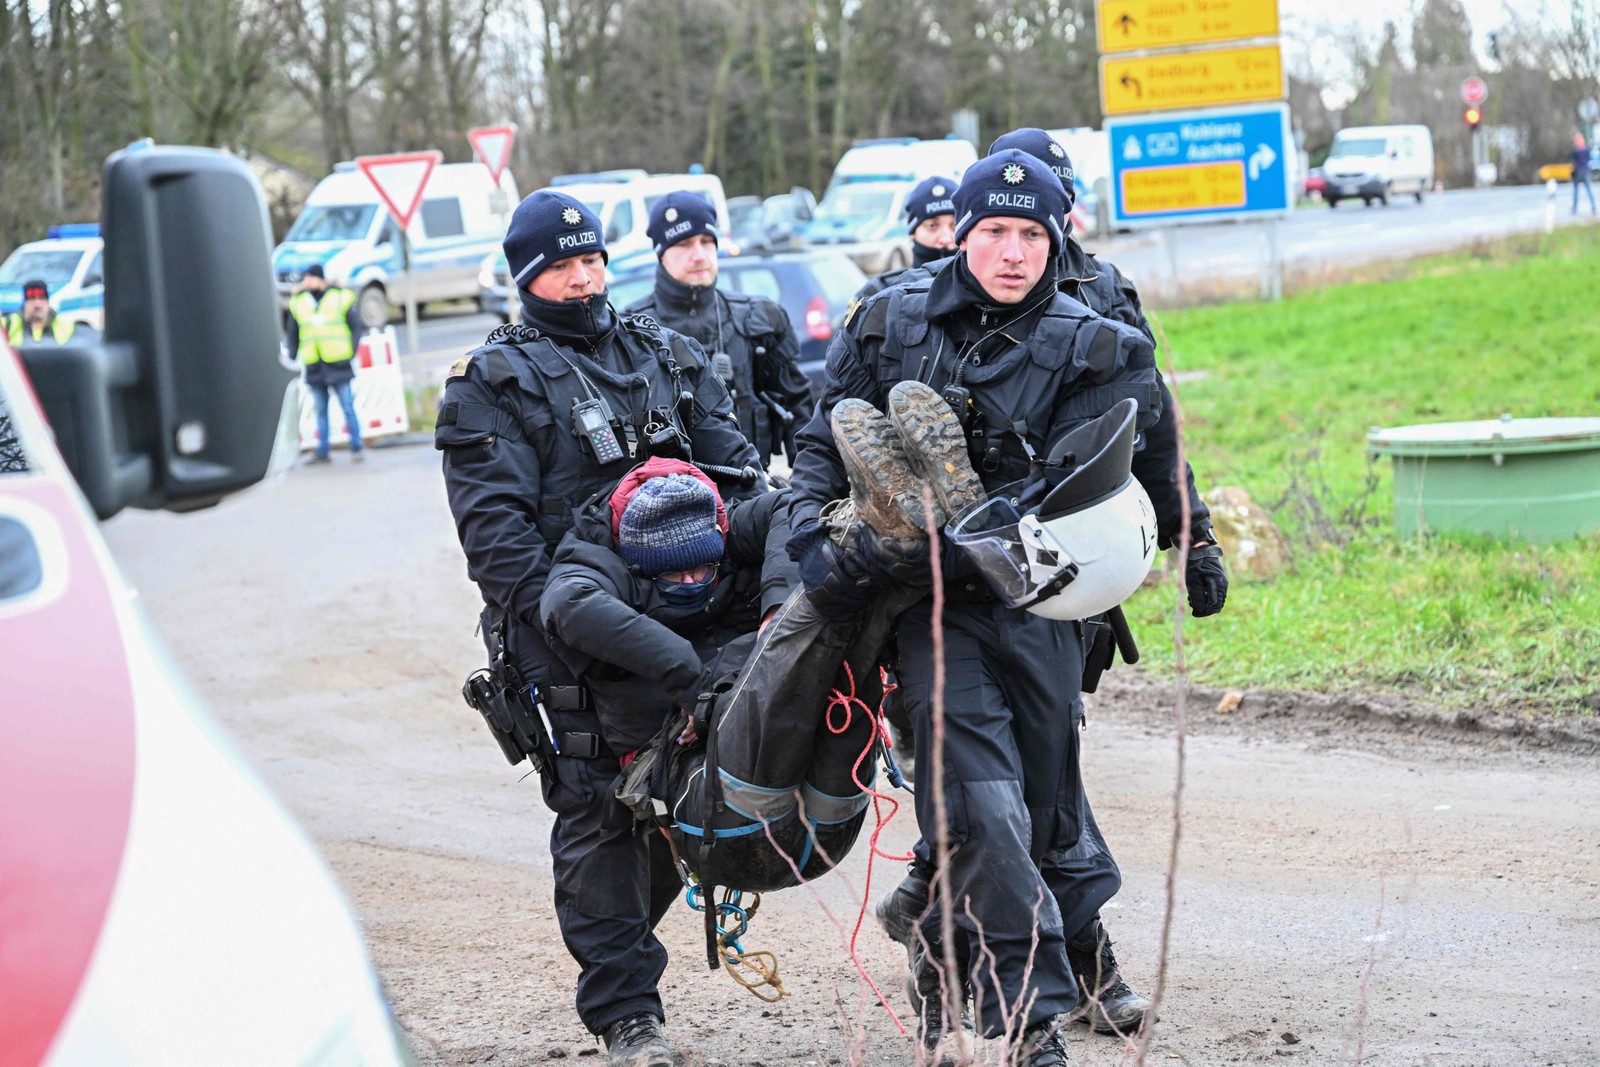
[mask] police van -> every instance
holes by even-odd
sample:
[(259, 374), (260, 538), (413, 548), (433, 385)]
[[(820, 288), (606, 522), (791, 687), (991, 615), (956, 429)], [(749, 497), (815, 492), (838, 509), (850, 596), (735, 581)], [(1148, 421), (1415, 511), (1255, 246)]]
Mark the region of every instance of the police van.
[(0, 1062), (54, 1067), (262, 1063), (399, 1067), (412, 1061), (391, 1016), (353, 913), (311, 842), (231, 745), (172, 663), (95, 523), (128, 505), (192, 511), (255, 483), (293, 459), (292, 375), (277, 362), (277, 312), (270, 292), (269, 229), (259, 184), (243, 163), (215, 150), (139, 147), (114, 155), (104, 170), (108, 346), (93, 341), (12, 351), (0, 337), (0, 887)]
[(604, 228), (604, 238), (610, 263), (614, 268), (627, 266), (642, 253), (653, 255), (647, 229), (650, 211), (661, 198), (675, 191), (697, 191), (709, 200), (716, 211), (722, 246), (728, 245), (733, 235), (724, 189), (719, 176), (711, 174), (650, 174), (639, 168), (592, 173), (561, 175), (552, 180), (551, 187), (582, 202), (596, 214)]
[[(311, 264), (322, 265), (327, 278), (355, 291), (362, 321), (369, 330), (389, 322), (391, 307), (405, 303), (403, 253), (400, 232), (371, 182), (353, 163), (341, 163), (314, 188), (301, 212), (271, 258), (281, 307), (285, 308)], [(419, 207), (407, 228), (413, 285), (418, 303), (476, 298), (480, 265), (501, 244), (511, 213), (519, 199), (515, 180), (508, 169), (502, 173), (498, 188), (490, 180), (487, 168), (477, 162), (436, 165), (429, 178)]]
[(101, 330), (103, 325), (103, 244), (98, 223), (55, 225), (47, 231), (47, 239), (21, 245), (0, 266), (0, 314), (19, 311), (23, 302), (22, 286), (29, 281), (42, 279), (48, 287), (51, 305), (60, 318)]
[(868, 275), (911, 265), (911, 243), (904, 216), (904, 198), (917, 183), (929, 177), (946, 176), (958, 182), (977, 157), (974, 145), (963, 139), (952, 137), (943, 139), (889, 138), (859, 142), (840, 157), (823, 197), (802, 234), (808, 244), (828, 247), (846, 254)]

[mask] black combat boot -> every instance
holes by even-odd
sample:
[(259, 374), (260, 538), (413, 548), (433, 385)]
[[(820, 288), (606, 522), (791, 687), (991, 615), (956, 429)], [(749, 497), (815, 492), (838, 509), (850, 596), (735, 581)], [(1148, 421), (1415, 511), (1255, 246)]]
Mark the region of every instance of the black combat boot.
[(1057, 1016), (1036, 1023), (1026, 1029), (1020, 1041), (1011, 1047), (1007, 1064), (1011, 1067), (1069, 1067), (1069, 1058), (1062, 1032), (1063, 1019)]
[(914, 869), (909, 871), (900, 884), (876, 905), (875, 914), (880, 924), (891, 939), (913, 952), (916, 948), (916, 928), (928, 910), (931, 890), (930, 883)]
[[(1089, 1026), (1094, 1032), (1128, 1035), (1137, 1032), (1143, 1024), (1150, 1005), (1149, 1000), (1131, 989), (1121, 977), (1110, 939), (1098, 917), (1091, 924), (1092, 938), (1067, 943), (1067, 952), (1069, 963), (1080, 992), (1079, 1004), (1073, 1020)], [(1086, 1003), (1082, 995), (1086, 989), (1090, 994)]]
[(606, 1029), (603, 1038), (608, 1054), (608, 1067), (681, 1067), (681, 1061), (668, 1043), (663, 1032), (661, 1020), (647, 1012), (626, 1016)]
[(976, 1038), (970, 1013), (970, 996), (965, 982), (960, 980), (960, 1018), (956, 1024), (947, 1023), (946, 988), (939, 965), (928, 959), (919, 943), (911, 951), (911, 968), (906, 980), (906, 990), (909, 1002), (918, 1015), (917, 1036), (923, 1055), (920, 1061), (928, 1067), (952, 1067), (972, 1061), (976, 1047)]

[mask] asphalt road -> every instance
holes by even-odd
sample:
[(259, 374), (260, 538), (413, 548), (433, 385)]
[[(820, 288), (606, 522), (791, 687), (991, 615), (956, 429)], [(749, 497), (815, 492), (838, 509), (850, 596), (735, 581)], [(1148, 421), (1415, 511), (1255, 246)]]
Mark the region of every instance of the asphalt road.
[[(1279, 224), (1281, 254), (1287, 271), (1307, 279), (1355, 265), (1449, 249), (1480, 240), (1539, 230), (1545, 225), (1549, 200), (1542, 186), (1453, 191), (1428, 195), (1421, 205), (1406, 197), (1381, 208), (1346, 202), (1336, 209), (1319, 206), (1301, 208)], [(1204, 292), (1209, 288), (1249, 288), (1262, 272), (1268, 256), (1265, 232), (1259, 223), (1223, 223), (1171, 229), (1178, 269), (1186, 293)], [(439, 384), (455, 359), (481, 343), (499, 320), (479, 312), (472, 303), (432, 307), (418, 324), (418, 352), (411, 355), (404, 322), (396, 325), (408, 385), (414, 389)], [(1112, 261), (1137, 283), (1148, 297), (1172, 296), (1172, 255), (1160, 233), (1141, 231), (1087, 244), (1091, 251)], [(1569, 213), (1570, 187), (1558, 188), (1554, 224), (1592, 221), (1586, 214), (1575, 220)]]
[[(280, 483), (191, 516), (126, 511), (103, 527), (113, 553), (186, 673), (248, 758), (312, 834), (352, 899), (399, 1021), (424, 1065), (533, 1065), (594, 1051), (571, 1009), (576, 968), (560, 944), (552, 912), (548, 852), (549, 815), (524, 767), (508, 767), (458, 689), (484, 652), (473, 634), (478, 598), (467, 579), (432, 448), (372, 448), (366, 463), (295, 469)], [(1150, 1064), (1280, 1063), (1455, 1067), (1600, 1063), (1600, 779), (1591, 756), (1437, 741), (1368, 721), (1250, 698), (1230, 716), (1194, 706), (1168, 995)], [(745, 945), (777, 950), (789, 998), (762, 1005), (703, 964), (697, 915), (676, 906), (661, 927), (672, 958), (664, 989), (671, 1037), (697, 1067), (904, 1066), (911, 1050), (859, 977), (846, 947), (863, 897), (876, 900), (901, 867), (879, 859), (869, 888), (865, 834), (841, 868), (808, 888), (768, 895)], [(1175, 763), (1170, 689), (1116, 670), (1094, 699), (1085, 736), (1085, 774), (1100, 822), (1124, 870), (1125, 887), (1104, 914), (1130, 982), (1149, 991), (1157, 973)], [(868, 920), (859, 938), (860, 965), (903, 1015), (904, 957)], [(1068, 1040), (1078, 1067), (1132, 1063), (1122, 1042), (1073, 1029)], [(883, 835), (885, 851), (904, 852), (913, 835), (908, 804)]]
[[(1542, 185), (1429, 193), (1420, 204), (1410, 197), (1398, 198), (1386, 206), (1363, 207), (1360, 202), (1346, 201), (1331, 209), (1322, 205), (1301, 208), (1277, 224), (1280, 253), (1287, 272), (1313, 280), (1320, 274), (1387, 259), (1399, 259), (1542, 229), (1548, 220), (1559, 226), (1594, 221), (1591, 215), (1571, 216), (1569, 186), (1558, 186), (1554, 216), (1549, 216), (1550, 199)], [(1172, 294), (1174, 255), (1183, 290), (1202, 293), (1208, 284), (1253, 280), (1265, 271), (1269, 253), (1266, 223), (1237, 222), (1178, 227), (1162, 232), (1141, 231), (1087, 244), (1090, 250), (1114, 263), (1147, 293)]]

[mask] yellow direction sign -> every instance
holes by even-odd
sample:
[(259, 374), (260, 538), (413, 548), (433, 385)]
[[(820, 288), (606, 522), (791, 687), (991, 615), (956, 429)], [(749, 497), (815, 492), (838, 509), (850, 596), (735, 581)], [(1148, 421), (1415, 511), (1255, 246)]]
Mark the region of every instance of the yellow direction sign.
[(1238, 209), (1247, 206), (1245, 162), (1236, 161), (1177, 165), (1129, 171), (1122, 176), (1121, 203), (1128, 216)]
[(1278, 36), (1279, 32), (1278, 0), (1098, 0), (1097, 19), (1099, 52), (1109, 53), (1181, 47), (1199, 44)]
[(1220, 106), (1276, 100), (1284, 97), (1284, 80), (1280, 45), (1275, 44), (1138, 57), (1101, 59), (1101, 91), (1104, 114), (1111, 115)]

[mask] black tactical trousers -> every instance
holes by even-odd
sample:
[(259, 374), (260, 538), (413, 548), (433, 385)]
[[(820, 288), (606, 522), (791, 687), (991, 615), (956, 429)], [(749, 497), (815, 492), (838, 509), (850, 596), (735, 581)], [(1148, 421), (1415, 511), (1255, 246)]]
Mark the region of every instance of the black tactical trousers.
[[(944, 787), (951, 852), (949, 871), (960, 960), (965, 964), (985, 1036), (999, 1036), (1018, 1005), (1028, 1005), (1026, 1024), (1072, 1009), (1079, 996), (1067, 962), (1063, 919), (1070, 917), (1073, 933), (1095, 913), (1100, 901), (1080, 900), (1080, 868), (1109, 854), (1101, 847), (1078, 849), (1087, 821), (1078, 763), (1078, 734), (1073, 721), (1083, 667), (1077, 628), (990, 603), (948, 605), (944, 614), (945, 708)], [(926, 601), (903, 616), (898, 632), (901, 678), (915, 723), (917, 761), (922, 783), (915, 798), (919, 826), (929, 842), (939, 833), (933, 795), (932, 727), (933, 659), (930, 603)], [(923, 933), (937, 953), (939, 922), (936, 912), (923, 923)], [(1064, 914), (1058, 894), (1070, 903)]]
[[(581, 968), (576, 990), (576, 1008), (585, 1026), (596, 1035), (626, 1016), (644, 1011), (665, 1018), (657, 986), (667, 964), (667, 951), (652, 932), (682, 888), (665, 841), (659, 833), (637, 833), (631, 815), (609, 795), (620, 766), (616, 760), (557, 757), (554, 774), (542, 781), (545, 801), (556, 814), (550, 844), (557, 918), (565, 946)], [(557, 730), (598, 731), (598, 722), (577, 724), (578, 715), (552, 715)]]

